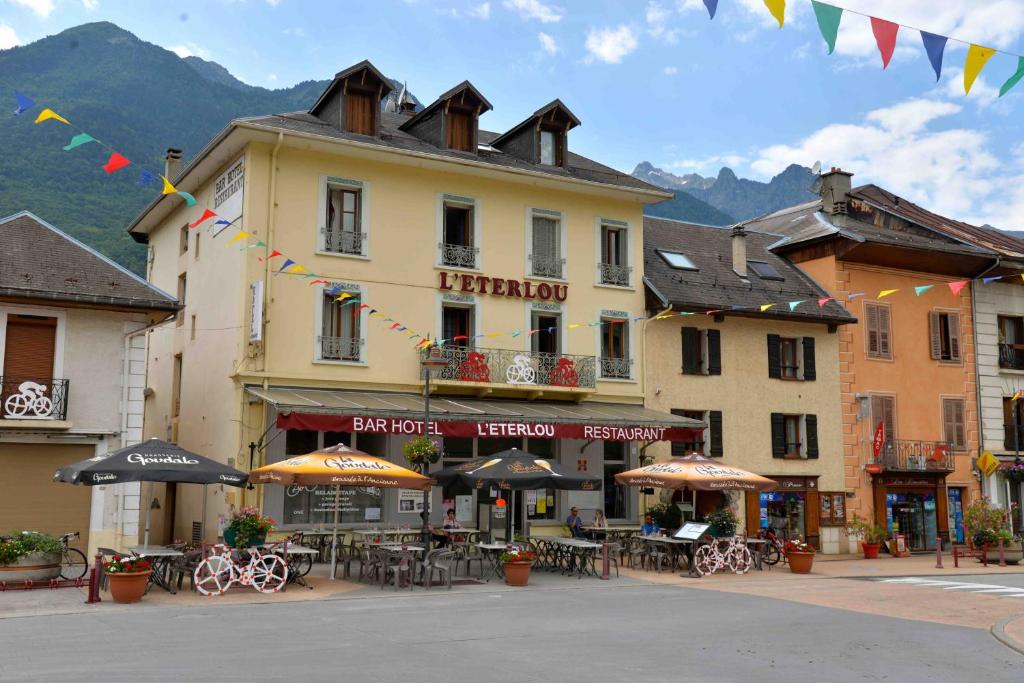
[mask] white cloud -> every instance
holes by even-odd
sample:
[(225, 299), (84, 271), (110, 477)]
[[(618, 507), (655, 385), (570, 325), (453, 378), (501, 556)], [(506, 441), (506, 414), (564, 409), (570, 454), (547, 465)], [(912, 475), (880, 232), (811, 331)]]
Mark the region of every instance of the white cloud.
[(739, 154), (722, 154), (718, 155), (713, 155), (700, 159), (685, 159), (674, 161), (666, 165), (666, 168), (687, 173), (712, 171), (717, 172), (721, 167), (726, 166), (734, 168), (748, 163), (749, 159)]
[(620, 63), (624, 57), (634, 51), (638, 45), (636, 34), (629, 26), (621, 25), (614, 28), (609, 27), (588, 30), (585, 42), (585, 46), (588, 53), (587, 62), (596, 60), (608, 63)]
[(41, 17), (47, 17), (52, 13), (55, 8), (54, 0), (9, 0), (13, 3), (29, 9)]
[(669, 29), (667, 24), (673, 12), (659, 3), (653, 1), (648, 3), (645, 13), (645, 18), (647, 25), (647, 32), (653, 37), (664, 41), (670, 44), (675, 44), (678, 39), (678, 30), (674, 29)]
[(182, 58), (193, 56), (199, 57), (203, 59), (209, 59), (209, 52), (205, 49), (193, 43), (186, 43), (186, 44), (168, 47), (167, 49)]
[(538, 38), (544, 52), (550, 55), (554, 55), (558, 53), (560, 49), (554, 37), (544, 32), (538, 32)]
[(470, 7), (467, 13), (470, 17), (486, 20), (489, 19), (491, 8), (490, 2), (484, 2), (478, 5)]
[(674, 66), (667, 66), (662, 69), (665, 76), (675, 76), (678, 72), (678, 68)]
[(565, 12), (563, 8), (541, 2), (541, 0), (505, 0), (503, 4), (508, 9), (519, 14), (521, 18), (528, 20), (535, 19), (543, 23), (552, 23), (559, 22), (562, 18)]
[(99, 4), (98, 0), (82, 0), (83, 7), (87, 10), (93, 11), (99, 8)]
[(988, 84), (984, 77), (979, 75), (973, 84), (970, 93), (965, 95), (963, 79), (963, 69), (956, 68), (947, 70), (943, 72), (944, 85), (942, 87), (947, 97), (957, 99), (966, 97), (982, 109), (998, 101), (998, 89)]
[(0, 24), (0, 50), (5, 50), (20, 45), (21, 41), (12, 27), (4, 24)]

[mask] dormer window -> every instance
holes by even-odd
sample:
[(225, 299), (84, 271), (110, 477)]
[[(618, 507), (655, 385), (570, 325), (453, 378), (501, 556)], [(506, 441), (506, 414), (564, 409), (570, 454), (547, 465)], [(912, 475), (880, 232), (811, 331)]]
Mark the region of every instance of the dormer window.
[(563, 168), (567, 166), (568, 149), (567, 144), (567, 132), (581, 123), (559, 100), (555, 100), (491, 142), (492, 146), (506, 153), (533, 164)]
[(542, 128), (540, 132), (540, 163), (546, 165), (563, 166), (562, 159), (562, 132), (551, 128)]
[(399, 129), (435, 146), (447, 149), (476, 154), (478, 149), (478, 120), (480, 115), (493, 107), (471, 83), (464, 81), (443, 94), (436, 100), (401, 124)]
[(339, 130), (359, 135), (374, 136), (379, 135), (381, 101), (392, 89), (388, 79), (368, 61), (363, 61), (338, 73), (314, 104), (309, 113)]
[(377, 93), (356, 89), (352, 89), (345, 93), (345, 109), (344, 122), (346, 131), (357, 134), (371, 136), (376, 134), (376, 119), (378, 108), (375, 98)]
[(451, 107), (446, 117), (447, 133), (447, 148), (470, 152), (474, 152), (474, 145), (475, 111), (460, 107)]

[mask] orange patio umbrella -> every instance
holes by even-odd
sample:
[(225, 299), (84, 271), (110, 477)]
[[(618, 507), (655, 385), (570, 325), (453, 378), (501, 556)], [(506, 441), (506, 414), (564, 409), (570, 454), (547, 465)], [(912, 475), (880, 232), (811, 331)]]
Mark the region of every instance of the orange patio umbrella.
[(331, 485), (335, 487), (334, 513), (332, 543), (332, 579), (336, 570), (336, 549), (341, 487), (403, 488), (425, 490), (432, 486), (432, 480), (426, 476), (372, 455), (339, 444), (304, 455), (297, 456), (253, 470), (249, 473), (249, 481), (253, 483), (289, 485)]

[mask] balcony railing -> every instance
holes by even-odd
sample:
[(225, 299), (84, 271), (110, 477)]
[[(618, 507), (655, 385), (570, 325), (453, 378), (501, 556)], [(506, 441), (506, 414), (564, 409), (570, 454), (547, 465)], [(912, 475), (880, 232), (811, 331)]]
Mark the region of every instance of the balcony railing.
[(999, 367), (1010, 369), (1024, 370), (1024, 349), (1016, 348), (1021, 344), (1015, 344), (999, 343)]
[(630, 282), (630, 275), (632, 267), (601, 262), (598, 265), (600, 276), (600, 283), (603, 284), (619, 286), (628, 286)]
[(467, 268), (476, 268), (476, 257), (479, 252), (479, 248), (466, 245), (439, 243), (439, 247), (441, 251), (441, 261), (442, 265), (447, 266)]
[(439, 348), (442, 356), (448, 363), (433, 376), (439, 379), (452, 381), (578, 388), (595, 388), (596, 358), (591, 356), (545, 353), (516, 350), (478, 348), (446, 345)]
[(0, 377), (0, 417), (9, 420), (50, 420), (61, 421), (67, 419), (67, 412), (69, 380), (52, 378)]
[(601, 377), (605, 379), (631, 379), (632, 358), (625, 358), (603, 357), (600, 359), (601, 369)]
[(361, 351), (363, 344), (363, 339), (347, 337), (321, 336), (317, 339), (319, 339), (322, 360), (334, 360), (354, 362), (359, 362), (361, 359)]
[(362, 255), (364, 242), (366, 238), (366, 233), (361, 232), (343, 231), (333, 231), (327, 230), (324, 236), (324, 250), (328, 252), (345, 254)]
[(562, 278), (566, 259), (544, 254), (531, 254), (530, 259), (532, 264), (531, 275), (538, 277)]
[(879, 455), (877, 461), (886, 471), (907, 472), (952, 472), (954, 468), (954, 456), (952, 444), (945, 442), (936, 442), (895, 439), (885, 441)]

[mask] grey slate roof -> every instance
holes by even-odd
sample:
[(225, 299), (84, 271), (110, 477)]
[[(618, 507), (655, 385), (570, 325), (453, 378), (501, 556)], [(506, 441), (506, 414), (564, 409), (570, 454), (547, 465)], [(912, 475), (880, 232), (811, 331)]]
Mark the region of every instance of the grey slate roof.
[[(778, 237), (747, 231), (746, 243), (748, 261), (763, 261), (773, 266), (784, 280), (763, 280), (748, 269), (748, 278), (742, 278), (732, 270), (732, 234), (730, 229), (644, 216), (644, 260), (645, 282), (656, 297), (668, 302), (678, 311), (721, 310), (725, 315), (755, 313), (769, 318), (838, 323), (853, 323), (856, 319), (843, 306), (831, 300), (820, 308), (816, 300), (830, 295), (791, 262), (773, 253), (770, 248)], [(658, 250), (684, 253), (698, 267), (697, 271), (674, 269), (658, 254)], [(791, 312), (785, 302), (794, 300), (806, 301)], [(768, 303), (778, 303), (775, 307), (761, 314), (759, 306)], [(744, 307), (745, 311), (733, 307)]]
[(112, 306), (173, 312), (179, 308), (175, 298), (153, 286), (141, 278), (27, 211), (0, 220), (0, 296), (70, 302), (103, 306)]
[[(654, 192), (668, 196), (664, 190), (585, 157), (569, 152), (567, 168), (530, 163), (499, 151), (480, 150), (475, 154), (437, 147), (398, 128), (409, 119), (405, 115), (388, 112), (380, 112), (380, 138), (356, 134), (341, 130), (305, 112), (290, 113), (239, 119), (238, 122), (271, 129), (316, 135), (334, 139), (355, 141), (401, 151), (425, 153), (457, 159), (474, 160), (500, 168), (526, 170), (556, 177), (571, 178), (623, 188)], [(479, 143), (489, 145), (500, 134), (480, 129), (478, 137)]]

